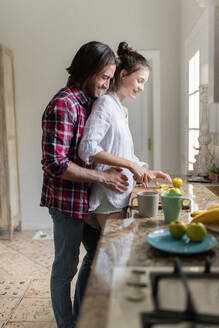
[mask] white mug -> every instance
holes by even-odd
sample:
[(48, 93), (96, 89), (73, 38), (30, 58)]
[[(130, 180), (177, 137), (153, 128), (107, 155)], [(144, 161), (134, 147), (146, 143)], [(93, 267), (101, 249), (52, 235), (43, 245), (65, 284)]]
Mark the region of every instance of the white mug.
[(149, 191), (141, 191), (143, 192), (138, 192), (136, 197), (133, 198), (131, 202), (131, 206), (133, 207), (133, 203), (136, 198), (138, 199), (138, 208), (140, 216), (145, 217), (152, 217), (157, 215), (158, 213), (158, 209), (159, 195), (157, 192)]

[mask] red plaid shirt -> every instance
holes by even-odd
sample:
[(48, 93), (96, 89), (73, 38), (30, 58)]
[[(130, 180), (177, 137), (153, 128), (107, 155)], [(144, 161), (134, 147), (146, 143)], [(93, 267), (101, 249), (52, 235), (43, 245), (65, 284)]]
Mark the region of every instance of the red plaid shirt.
[(42, 168), (44, 172), (40, 206), (44, 206), (54, 208), (66, 215), (80, 219), (86, 219), (88, 210), (87, 187), (88, 183), (75, 183), (59, 178), (72, 162), (84, 167), (91, 168), (87, 165), (78, 157), (78, 148), (82, 135), (84, 126), (90, 112), (92, 103), (90, 99), (86, 98), (82, 91), (76, 88), (65, 87), (59, 91), (50, 102), (43, 113), (42, 122), (42, 128), (43, 132), (42, 139)]

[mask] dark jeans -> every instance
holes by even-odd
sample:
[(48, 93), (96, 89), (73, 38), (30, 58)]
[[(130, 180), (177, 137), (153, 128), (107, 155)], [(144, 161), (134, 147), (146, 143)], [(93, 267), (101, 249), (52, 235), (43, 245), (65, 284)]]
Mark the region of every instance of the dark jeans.
[[(54, 238), (55, 256), (52, 268), (51, 279), (51, 292), (52, 304), (58, 328), (74, 328), (75, 326), (81, 304), (87, 283), (99, 236), (99, 231), (91, 227), (82, 220), (63, 215), (62, 213), (50, 207), (49, 212), (53, 220), (54, 230)], [(87, 252), (83, 260), (78, 276), (75, 292), (73, 310), (70, 293), (71, 282), (77, 271), (77, 267), (79, 260), (80, 245), (82, 242)]]

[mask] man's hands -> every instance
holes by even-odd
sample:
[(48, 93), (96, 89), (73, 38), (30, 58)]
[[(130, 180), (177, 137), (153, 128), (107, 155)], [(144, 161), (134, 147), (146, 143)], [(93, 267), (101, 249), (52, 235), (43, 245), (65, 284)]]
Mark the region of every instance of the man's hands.
[(129, 184), (128, 182), (128, 178), (123, 174), (121, 173), (122, 171), (122, 169), (117, 167), (113, 167), (111, 168), (106, 170), (100, 173), (103, 175), (103, 179), (102, 183), (103, 183), (105, 187), (115, 190), (121, 193), (125, 192), (126, 191)]
[[(111, 168), (106, 170), (102, 172), (101, 172), (103, 179), (101, 182), (108, 188), (115, 190), (121, 193), (125, 192), (126, 191), (129, 184), (128, 179), (125, 175), (121, 173), (122, 169), (117, 167), (113, 167)], [(161, 171), (153, 171), (148, 169), (144, 167), (141, 167), (133, 163), (131, 168), (130, 169), (131, 173), (132, 172), (137, 183), (142, 184), (146, 189), (148, 185), (148, 183), (157, 178), (163, 179), (169, 182), (170, 183), (172, 183), (172, 180), (169, 175)]]
[[(94, 182), (98, 182), (104, 184), (108, 188), (115, 190), (121, 193), (125, 192), (128, 188), (129, 184), (128, 179), (125, 175), (121, 173), (122, 169), (118, 167), (112, 167), (104, 171), (98, 171), (81, 167), (78, 165), (72, 162), (66, 170), (62, 175), (61, 178), (67, 180), (74, 182), (81, 183)], [(171, 183), (173, 183), (169, 175), (164, 173), (160, 171), (151, 171), (145, 168), (132, 163), (131, 167), (129, 162), (129, 166), (125, 166), (132, 172), (137, 183), (142, 183), (146, 189), (148, 183), (152, 180), (156, 178), (161, 178), (166, 180)]]

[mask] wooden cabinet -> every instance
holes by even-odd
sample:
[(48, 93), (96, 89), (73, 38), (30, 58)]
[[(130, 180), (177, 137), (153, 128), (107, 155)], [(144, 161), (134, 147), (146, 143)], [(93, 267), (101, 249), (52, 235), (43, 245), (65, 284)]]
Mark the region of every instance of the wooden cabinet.
[(11, 50), (0, 44), (0, 228), (8, 228), (9, 238), (13, 239), (13, 232), (15, 228), (21, 230), (21, 215), (20, 198), (19, 177), (18, 168), (17, 145), (16, 120), (15, 109), (15, 94), (13, 62), (13, 54)]

